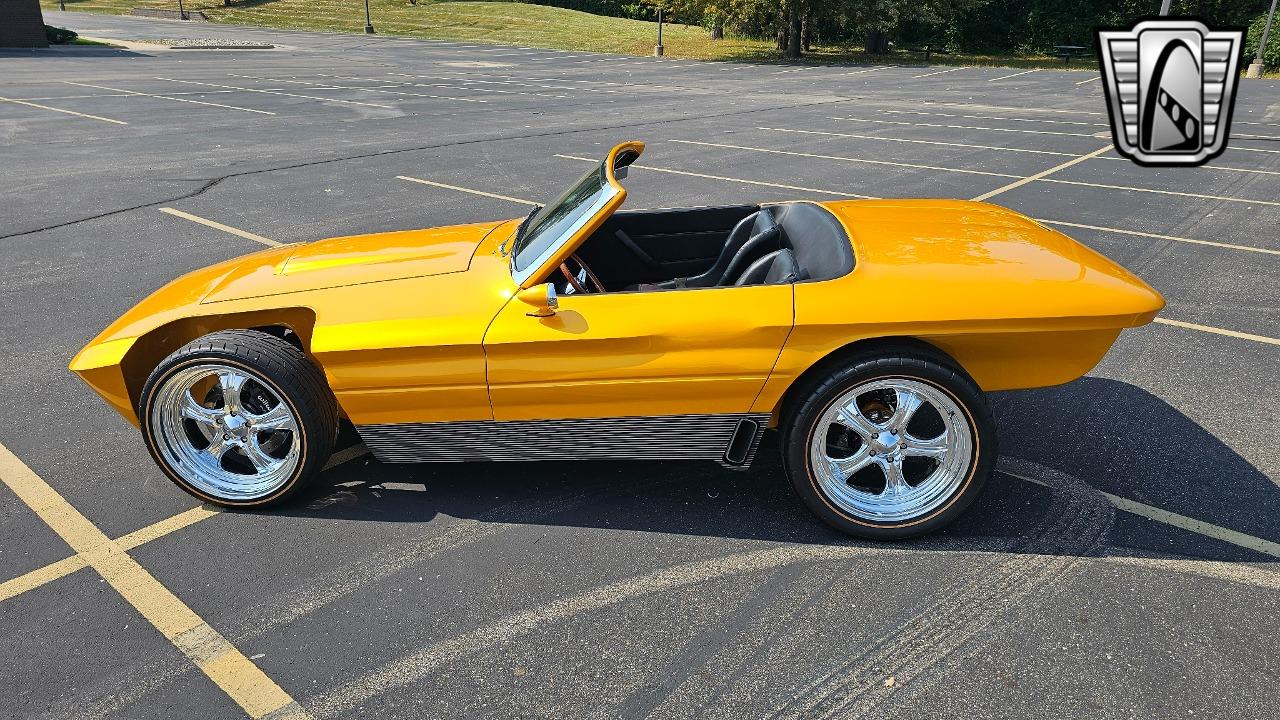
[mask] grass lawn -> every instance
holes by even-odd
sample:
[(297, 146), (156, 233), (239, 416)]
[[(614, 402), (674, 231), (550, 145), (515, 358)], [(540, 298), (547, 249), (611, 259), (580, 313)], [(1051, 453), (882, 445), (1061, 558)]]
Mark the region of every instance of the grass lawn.
[[(370, 0), (374, 28), (380, 33), (427, 38), (639, 55), (652, 55), (656, 32), (655, 23), (608, 17), (551, 7), (507, 2), (442, 2), (423, 0), (412, 6), (407, 0)], [(364, 28), (363, 5), (357, 0), (240, 0), (228, 7), (219, 0), (184, 0), (186, 10), (203, 12), (211, 21), (279, 28), (323, 30), (360, 33)], [(706, 28), (668, 24), (664, 29), (664, 48), (668, 57), (759, 62), (783, 62), (772, 42), (732, 37), (712, 42)], [(840, 63), (923, 63), (923, 53), (899, 52), (884, 56), (866, 55), (859, 47), (816, 47), (800, 61), (807, 64)], [(1061, 59), (1042, 56), (1020, 57), (954, 54), (931, 56), (930, 64), (1063, 68)], [(69, 10), (124, 14), (134, 7), (177, 9), (177, 0), (64, 0)], [(56, 24), (58, 0), (41, 0), (46, 21)], [(188, 34), (206, 36), (217, 31), (210, 25), (193, 24)], [(1094, 70), (1092, 57), (1071, 61), (1071, 69)]]

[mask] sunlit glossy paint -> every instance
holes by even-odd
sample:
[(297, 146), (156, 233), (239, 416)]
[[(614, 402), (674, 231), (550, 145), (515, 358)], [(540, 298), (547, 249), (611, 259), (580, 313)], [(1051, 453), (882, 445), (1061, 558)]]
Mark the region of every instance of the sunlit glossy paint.
[[(560, 297), (560, 311), (548, 318), (530, 317), (531, 307), (515, 299), (507, 242), (518, 220), (348, 237), (266, 250), (192, 272), (166, 285), (126, 313), (78, 353), (70, 367), (126, 418), (136, 424), (135, 406), (145, 377), (165, 355), (198, 336), (218, 329), (275, 326), (291, 327), (323, 369), (343, 412), (357, 425), (447, 421), (518, 420), (719, 413), (773, 413), (795, 379), (825, 356), (857, 340), (907, 336), (928, 341), (955, 357), (986, 391), (1064, 383), (1085, 373), (1104, 355), (1122, 328), (1147, 324), (1164, 304), (1158, 293), (1115, 263), (1062, 235), (1007, 209), (981, 203), (941, 200), (866, 200), (822, 203), (844, 223), (857, 260), (853, 272), (838, 279), (783, 285)], [(617, 206), (604, 209), (534, 277), (542, 282)], [(636, 149), (644, 146), (629, 142), (612, 150)]]

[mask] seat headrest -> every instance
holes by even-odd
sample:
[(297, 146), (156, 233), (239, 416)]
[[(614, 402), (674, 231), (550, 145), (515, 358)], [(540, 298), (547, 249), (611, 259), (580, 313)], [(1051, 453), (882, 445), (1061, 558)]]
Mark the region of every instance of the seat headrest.
[(802, 272), (796, 263), (793, 253), (785, 248), (767, 254), (752, 263), (735, 282), (735, 286), (770, 284), (785, 284), (801, 279)]

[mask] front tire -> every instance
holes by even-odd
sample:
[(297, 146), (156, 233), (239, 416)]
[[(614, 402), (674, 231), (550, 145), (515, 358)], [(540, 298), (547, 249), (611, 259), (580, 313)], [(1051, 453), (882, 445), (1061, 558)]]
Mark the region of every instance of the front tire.
[(786, 472), (804, 503), (824, 522), (847, 534), (874, 539), (899, 539), (925, 534), (946, 526), (966, 510), (980, 492), (996, 459), (996, 429), (983, 393), (966, 373), (944, 356), (923, 350), (900, 350), (890, 356), (856, 356), (810, 384), (784, 421), (783, 453)]
[(264, 506), (285, 499), (318, 473), (333, 451), (337, 427), (336, 404), (321, 371), (300, 349), (270, 334), (246, 329), (210, 333), (180, 348), (157, 366), (143, 387), (138, 414), (144, 439), (156, 463), (181, 489), (202, 500), (226, 507)]

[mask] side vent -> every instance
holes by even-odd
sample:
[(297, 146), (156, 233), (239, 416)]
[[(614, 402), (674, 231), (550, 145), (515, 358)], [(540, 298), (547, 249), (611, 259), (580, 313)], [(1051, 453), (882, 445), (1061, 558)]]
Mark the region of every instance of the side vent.
[(753, 455), (762, 426), (758, 420), (750, 418), (744, 418), (739, 421), (727, 447), (724, 458), (724, 464), (735, 469), (746, 469)]

